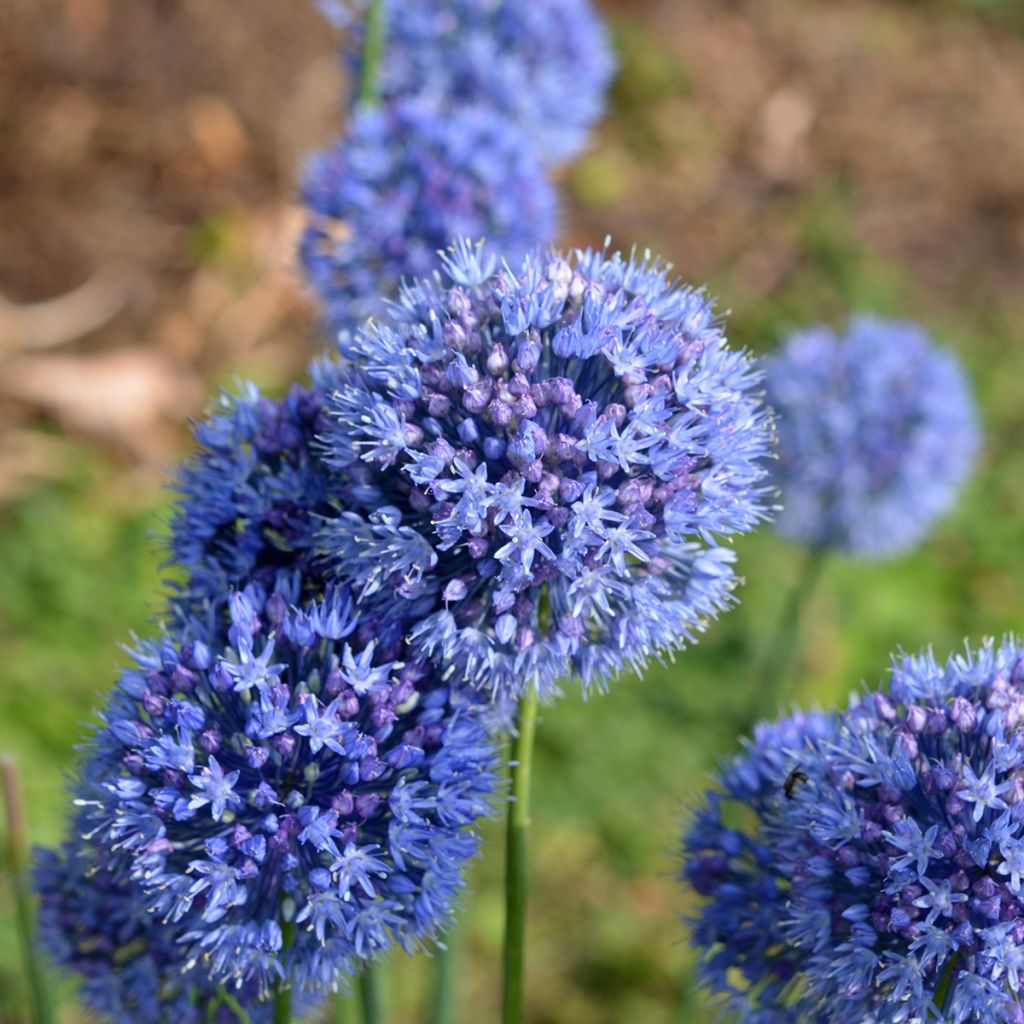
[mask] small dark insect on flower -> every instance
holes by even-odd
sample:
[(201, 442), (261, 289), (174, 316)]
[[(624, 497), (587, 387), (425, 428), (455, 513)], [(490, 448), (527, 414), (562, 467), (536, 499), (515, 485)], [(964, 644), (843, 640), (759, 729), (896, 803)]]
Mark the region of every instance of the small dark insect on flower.
[(793, 799), (796, 786), (801, 783), (806, 783), (808, 779), (807, 775), (798, 767), (794, 767), (787, 776), (784, 782), (783, 787), (785, 797), (789, 800)]

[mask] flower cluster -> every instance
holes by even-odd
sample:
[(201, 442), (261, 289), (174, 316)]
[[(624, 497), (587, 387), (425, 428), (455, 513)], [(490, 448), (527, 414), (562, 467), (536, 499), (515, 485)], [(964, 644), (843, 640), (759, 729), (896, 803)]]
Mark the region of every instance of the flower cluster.
[(223, 600), (230, 591), (254, 582), (270, 588), (282, 568), (299, 572), (307, 588), (322, 590), (323, 581), (315, 567), (312, 546), (319, 515), (328, 510), (331, 477), (315, 451), (315, 436), (327, 427), (323, 414), (323, 389), (331, 384), (319, 374), (312, 388), (293, 387), (283, 400), (272, 400), (261, 395), (254, 385), (245, 385), (238, 395), (224, 394), (210, 415), (195, 428), (199, 448), (178, 471), (175, 486), (177, 501), (171, 523), (170, 561), (187, 572), (179, 597), (192, 603)]
[[(614, 71), (614, 60), (605, 29), (589, 0), (533, 0), (526, 4), (503, 0), (458, 0), (439, 5), (434, 0), (404, 0), (387, 22), (387, 51), (382, 64), (380, 86), (385, 100), (423, 94), (448, 106), (469, 103), (484, 105), (495, 115), (521, 126), (545, 159), (557, 161), (571, 158), (584, 148), (588, 132), (603, 111), (606, 92)], [(352, 39), (361, 50), (362, 35), (358, 21)], [(359, 75), (361, 56), (352, 60), (354, 74)]]
[[(789, 887), (786, 877), (773, 869), (775, 859), (768, 838), (762, 832), (771, 807), (803, 781), (799, 766), (811, 745), (831, 738), (835, 730), (835, 717), (820, 713), (796, 714), (780, 721), (758, 724), (744, 752), (725, 764), (718, 777), (717, 786), (695, 812), (683, 838), (683, 879), (705, 901), (691, 923), (691, 943), (702, 953), (697, 972), (702, 982), (743, 1014), (758, 1007), (758, 1024), (787, 1024), (784, 1013), (773, 1019), (765, 1008), (774, 1004), (799, 972), (800, 954), (786, 941), (781, 928)], [(728, 823), (737, 804), (752, 812), (759, 829), (749, 832)]]
[[(792, 762), (799, 766), (800, 782), (787, 789), (780, 781), (767, 799), (747, 797), (759, 823), (755, 838), (738, 841), (725, 829), (718, 841), (710, 829), (690, 847), (700, 855), (686, 872), (715, 908), (739, 901), (738, 915), (747, 919), (760, 912), (760, 893), (780, 890), (773, 947), (758, 955), (712, 926), (704, 935), (718, 980), (733, 966), (748, 978), (747, 1008), (759, 1018), (844, 1024), (940, 1021), (955, 1024), (1019, 1024), (1024, 1021), (1024, 777), (1024, 644), (1009, 638), (938, 664), (930, 653), (895, 659), (889, 688), (861, 699), (839, 722), (833, 735), (810, 738)], [(742, 884), (735, 884), (737, 850), (748, 841), (759, 853), (745, 859)]]
[(364, 600), (377, 595), (401, 616), (418, 620), (413, 635), (420, 649), (455, 665), (467, 681), (483, 681), (498, 693), (515, 693), (534, 680), (547, 693), (570, 670), (589, 685), (692, 640), (707, 618), (727, 604), (734, 581), (732, 552), (714, 544), (714, 536), (749, 531), (762, 516), (760, 483), (770, 434), (755, 391), (758, 376), (746, 354), (730, 349), (707, 296), (670, 281), (658, 260), (591, 251), (528, 258), (513, 271), (461, 243), (446, 259), (445, 277), (409, 284), (387, 320), (374, 321), (339, 342), (344, 380), (328, 399), (327, 459), (349, 479), (342, 510), (321, 531), (318, 544), (323, 555)]
[(458, 237), (486, 238), (490, 250), (515, 262), (534, 247), (552, 242), (557, 226), (557, 199), (552, 185), (523, 130), (479, 104), (444, 108), (424, 98), (397, 99), (386, 106), (356, 109), (347, 136), (335, 147), (310, 159), (301, 193), (311, 216), (299, 249), (306, 276), (320, 299), (326, 321), (333, 329), (352, 328), (368, 316), (381, 314), (404, 278), (426, 275), (441, 265), (439, 253)]
[(342, 974), (396, 942), (409, 949), (445, 926), (461, 884), (461, 868), (478, 843), (468, 827), (486, 813), (495, 778), (494, 757), (482, 720), (435, 672), (405, 649), (403, 623), (360, 614), (345, 589), (328, 586), (321, 599), (299, 605), (301, 586), (296, 573), (281, 572), (271, 591), (254, 582), (229, 597), (230, 626), (193, 619), (162, 641), (141, 644), (102, 715), (102, 724), (82, 768), (80, 794), (93, 840), (120, 858), (147, 909), (174, 931), (190, 962), (201, 962), (216, 983), (254, 985), (261, 994), (280, 979), (310, 992), (333, 987)]
[[(256, 1004), (251, 987), (241, 993), (223, 991), (196, 967), (188, 969), (183, 948), (176, 943), (174, 933), (162, 926), (148, 910), (121, 866), (78, 836), (57, 850), (39, 850), (36, 857), (35, 883), (40, 895), (40, 940), (54, 962), (77, 972), (82, 977), (81, 996), (87, 1009), (125, 1024), (147, 1024), (163, 1020), (192, 1024), (242, 1024), (233, 1007), (241, 1006), (253, 1024), (270, 1023), (270, 1006)], [(72, 832), (82, 831), (75, 821)], [(214, 1007), (212, 1017), (205, 1008)]]
[(777, 476), (784, 508), (777, 525), (780, 532), (809, 546), (842, 550), (874, 558), (892, 555), (913, 546), (948, 507), (969, 471), (979, 443), (974, 408), (967, 381), (954, 357), (935, 348), (927, 334), (913, 323), (859, 316), (841, 338), (824, 326), (796, 333), (766, 365), (767, 401), (776, 410), (779, 441)]

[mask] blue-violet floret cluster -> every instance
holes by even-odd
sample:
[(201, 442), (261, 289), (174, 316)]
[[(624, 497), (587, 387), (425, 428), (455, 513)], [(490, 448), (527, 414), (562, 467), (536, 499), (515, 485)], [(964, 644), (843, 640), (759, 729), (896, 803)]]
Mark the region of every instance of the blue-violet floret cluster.
[(240, 589), (252, 582), (271, 588), (282, 569), (300, 574), (305, 597), (323, 591), (324, 580), (315, 563), (313, 543), (320, 517), (330, 509), (331, 473), (318, 456), (316, 438), (328, 426), (323, 414), (324, 389), (332, 384), (315, 372), (313, 387), (294, 386), (282, 400), (267, 399), (253, 384), (244, 384), (237, 394), (223, 394), (209, 415), (194, 428), (198, 449), (179, 469), (174, 483), (177, 500), (171, 523), (170, 562), (185, 570), (186, 578), (178, 587), (177, 604), (191, 606), (224, 601), (231, 590)]
[(55, 850), (37, 850), (34, 877), (40, 897), (39, 918), (40, 940), (53, 962), (81, 975), (81, 1000), (89, 1010), (124, 1024), (151, 1024), (160, 1020), (186, 1024), (243, 1024), (234, 1007), (240, 1006), (254, 1024), (270, 1024), (270, 1005), (256, 1003), (254, 987), (226, 993), (197, 968), (187, 969), (185, 952), (173, 932), (162, 925), (148, 910), (122, 864), (80, 837), (85, 824), (76, 819), (72, 824), (74, 839)]
[(968, 383), (955, 357), (937, 348), (927, 334), (913, 323), (862, 316), (853, 319), (842, 337), (823, 325), (796, 333), (766, 365), (767, 399), (776, 411), (779, 443), (776, 481), (781, 491), (783, 508), (777, 526), (782, 534), (815, 548), (835, 549), (870, 557), (885, 557), (913, 547), (948, 507), (970, 470), (979, 443), (976, 416)]
[(302, 990), (325, 989), (394, 942), (410, 949), (445, 927), (462, 884), (460, 871), (478, 844), (470, 826), (486, 813), (495, 778), (494, 755), (481, 719), (405, 645), (406, 623), (361, 614), (344, 588), (328, 585), (320, 599), (303, 603), (296, 573), (281, 572), (271, 590), (255, 582), (231, 594), (226, 631), (215, 609), (207, 622), (193, 617), (161, 641), (141, 643), (102, 715), (102, 724), (81, 769), (80, 800), (91, 840), (117, 853), (148, 910), (175, 932), (190, 961), (202, 965), (216, 983), (254, 985), (261, 994), (280, 979)]
[[(693, 858), (685, 873), (708, 902), (698, 925), (698, 938), (707, 950), (706, 973), (718, 988), (726, 988), (732, 967), (746, 978), (745, 992), (731, 991), (750, 1019), (836, 1024), (938, 1022), (953, 1024), (1022, 1024), (1024, 1017), (1024, 649), (1020, 640), (1008, 638), (938, 663), (930, 653), (895, 658), (888, 689), (865, 696), (839, 719), (834, 733), (810, 736), (776, 769), (763, 796), (731, 787), (733, 795), (753, 809), (757, 828), (751, 837), (715, 826), (715, 816), (699, 815), (687, 848)], [(760, 920), (765, 913), (776, 922), (761, 948), (746, 926), (734, 932), (729, 925)], [(791, 764), (800, 772), (797, 780), (781, 777)]]
[(310, 159), (301, 191), (310, 221), (301, 241), (300, 253), (306, 277), (319, 297), (326, 322), (334, 329), (352, 328), (369, 316), (382, 314), (404, 278), (426, 275), (440, 267), (440, 253), (457, 237), (485, 238), (490, 251), (516, 262), (530, 249), (552, 242), (557, 228), (557, 197), (533, 146), (520, 127), (481, 105), (466, 104), (444, 109), (428, 98), (398, 98), (383, 106), (356, 108), (346, 137), (338, 145)]
[(350, 478), (342, 510), (320, 531), (319, 549), (361, 598), (387, 601), (397, 615), (418, 621), (412, 635), (417, 648), (455, 665), (465, 679), (508, 695), (535, 681), (546, 694), (569, 672), (591, 685), (688, 642), (731, 597), (734, 555), (714, 538), (750, 530), (762, 516), (762, 476), (771, 434), (756, 391), (759, 376), (745, 353), (731, 349), (705, 294), (672, 282), (659, 261), (592, 250), (530, 257), (512, 269), (463, 242), (446, 259), (445, 275), (407, 285), (389, 316), (339, 340), (344, 380), (328, 397), (327, 460)]
[[(606, 31), (590, 0), (532, 0), (528, 4), (508, 0), (454, 0), (440, 5), (434, 0), (406, 0), (392, 6), (387, 25), (387, 49), (380, 71), (380, 90), (384, 100), (423, 95), (447, 107), (469, 102), (487, 107), (496, 116), (521, 126), (534, 146), (548, 162), (570, 159), (584, 148), (589, 130), (602, 114), (615, 63)], [(351, 63), (356, 78), (360, 73), (362, 42), (361, 21), (351, 22), (355, 56)], [(344, 15), (344, 5), (335, 3), (331, 7)]]

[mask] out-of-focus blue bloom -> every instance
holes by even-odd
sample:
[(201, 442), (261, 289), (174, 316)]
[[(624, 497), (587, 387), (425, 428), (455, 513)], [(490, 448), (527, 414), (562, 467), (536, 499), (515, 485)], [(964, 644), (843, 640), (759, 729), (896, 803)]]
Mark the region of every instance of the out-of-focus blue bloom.
[[(1012, 638), (937, 663), (931, 653), (894, 659), (889, 690), (867, 695), (840, 719), (835, 735), (810, 741), (793, 761), (803, 775), (790, 792), (776, 791), (767, 801), (747, 800), (755, 813), (755, 834), (737, 839), (724, 828), (719, 841), (710, 830), (687, 874), (712, 899), (705, 917), (728, 916), (714, 908), (739, 903), (735, 914), (745, 920), (761, 912), (755, 892), (778, 891), (775, 954), (786, 962), (785, 973), (776, 971), (771, 958), (753, 956), (726, 932), (704, 934), (717, 981), (733, 966), (746, 975), (748, 1006), (789, 1012), (791, 1020), (847, 1024), (934, 1021), (950, 1024), (1021, 1024), (1024, 1020), (1024, 819), (1019, 812), (1024, 793), (1024, 645)], [(743, 842), (758, 849), (739, 885), (729, 873)]]
[[(835, 717), (815, 712), (758, 725), (744, 752), (730, 760), (719, 773), (716, 787), (707, 794), (704, 804), (694, 814), (683, 837), (683, 878), (704, 901), (691, 921), (691, 942), (702, 953), (697, 972), (702, 982), (737, 1010), (743, 1021), (784, 1024), (790, 1020), (781, 1009), (776, 1017), (771, 1010), (784, 1004), (782, 997), (798, 974), (803, 954), (790, 944), (782, 931), (789, 886), (764, 831), (771, 808), (803, 782), (799, 767), (813, 744), (829, 739), (835, 731)], [(752, 820), (755, 828), (742, 827)]]
[[(205, 1008), (221, 996), (217, 986), (198, 967), (186, 968), (186, 952), (176, 941), (177, 935), (151, 914), (125, 871), (103, 857), (103, 853), (78, 836), (57, 850), (41, 849), (36, 852), (34, 879), (39, 896), (40, 941), (56, 964), (79, 974), (82, 1001), (89, 1010), (121, 1024), (153, 1024), (159, 1020), (199, 1024), (212, 1020), (219, 1024), (238, 1024), (238, 1017), (223, 1004), (211, 1019)], [(252, 985), (248, 991), (232, 991), (255, 1024), (272, 1020), (270, 1004), (257, 1004)]]
[(766, 365), (767, 398), (776, 411), (779, 439), (777, 477), (784, 509), (777, 523), (781, 534), (813, 547), (841, 550), (868, 557), (887, 557), (913, 546), (949, 506), (970, 470), (979, 443), (974, 405), (965, 376), (955, 357), (936, 348), (926, 333), (913, 323), (858, 316), (841, 337), (823, 325), (795, 334)]
[(224, 394), (208, 417), (194, 428), (199, 447), (178, 472), (175, 484), (177, 501), (171, 524), (170, 560), (185, 570), (186, 578), (180, 589), (179, 600), (193, 603), (222, 601), (230, 591), (254, 582), (271, 588), (282, 567), (301, 573), (305, 591), (321, 592), (324, 583), (313, 562), (311, 547), (319, 516), (327, 512), (330, 493), (330, 473), (316, 455), (314, 438), (327, 427), (322, 415), (323, 389), (331, 383), (318, 376), (311, 388), (294, 387), (283, 400), (270, 400), (249, 383), (236, 395)]
[[(615, 70), (615, 62), (606, 31), (590, 0), (531, 0), (526, 4), (509, 0), (406, 0), (389, 4), (386, 49), (380, 70), (379, 90), (387, 100), (424, 95), (446, 107), (469, 101), (521, 125), (547, 162), (570, 159), (585, 147), (588, 132), (604, 111), (607, 90)], [(359, 78), (363, 40), (358, 24), (352, 36), (354, 77)], [(336, 11), (331, 20), (341, 25), (341, 11)], [(352, 0), (351, 7), (364, 8), (366, 3)]]
[(409, 284), (388, 318), (339, 338), (344, 380), (328, 399), (327, 459), (350, 478), (342, 510), (320, 531), (319, 548), (364, 600), (381, 601), (419, 623), (412, 632), (416, 648), (453, 663), (466, 680), (511, 695), (536, 681), (545, 694), (569, 671), (590, 685), (687, 643), (728, 602), (734, 582), (732, 550), (717, 546), (714, 537), (748, 531), (762, 518), (761, 484), (769, 434), (755, 389), (759, 377), (745, 353), (731, 350), (706, 295), (671, 282), (659, 261), (589, 251), (529, 257), (512, 271), (463, 242), (446, 260), (445, 276)]
[(484, 106), (468, 105), (443, 109), (419, 97), (355, 111), (347, 136), (337, 146), (310, 159), (301, 194), (311, 216), (299, 249), (305, 273), (321, 301), (328, 324), (336, 329), (353, 327), (369, 316), (382, 313), (404, 278), (426, 275), (440, 266), (440, 253), (457, 237), (485, 238), (490, 252), (517, 262), (527, 251), (552, 241), (557, 227), (557, 198), (530, 140), (518, 126)]
[(227, 632), (211, 611), (212, 626), (194, 619), (161, 641), (140, 644), (102, 715), (102, 722), (81, 770), (80, 794), (92, 840), (124, 863), (149, 912), (175, 929), (190, 961), (202, 962), (216, 982), (252, 984), (262, 993), (278, 978), (311, 992), (327, 988), (395, 942), (409, 950), (445, 927), (462, 884), (462, 867), (478, 846), (470, 827), (486, 812), (495, 780), (495, 758), (480, 716), (404, 644), (408, 623), (359, 615), (346, 590), (329, 585), (320, 600), (297, 604), (300, 586), (293, 573), (281, 573), (272, 592), (255, 583), (231, 594)]

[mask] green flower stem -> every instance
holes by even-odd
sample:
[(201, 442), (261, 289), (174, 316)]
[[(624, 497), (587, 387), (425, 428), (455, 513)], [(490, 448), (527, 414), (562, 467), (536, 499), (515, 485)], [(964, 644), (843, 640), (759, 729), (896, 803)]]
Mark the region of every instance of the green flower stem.
[(959, 951), (955, 951), (947, 963), (935, 991), (934, 1004), (940, 1014), (946, 1010), (953, 977), (959, 958)]
[(360, 102), (365, 105), (375, 104), (378, 99), (378, 82), (380, 65), (384, 55), (386, 42), (386, 23), (387, 17), (386, 0), (369, 0), (365, 18), (365, 35), (358, 95)]
[(772, 717), (778, 713), (778, 703), (784, 693), (798, 648), (801, 616), (805, 605), (819, 579), (826, 560), (826, 551), (821, 548), (811, 548), (806, 553), (797, 583), (789, 593), (767, 654), (761, 666), (759, 689), (754, 698), (755, 720), (765, 716)]
[(433, 970), (434, 981), (428, 1018), (429, 1024), (452, 1024), (455, 1017), (457, 1001), (456, 996), (456, 972), (455, 968), (456, 952), (455, 945), (457, 934), (457, 925), (453, 924), (445, 937), (446, 946), (439, 948), (434, 957)]
[(27, 850), (28, 846), (16, 763), (10, 758), (3, 756), (0, 760), (0, 780), (2, 786), (8, 837), (8, 863), (15, 897), (16, 925), (22, 950), (25, 972), (29, 985), (33, 1024), (52, 1024), (54, 1018), (46, 980), (35, 938), (33, 905), (29, 875)]
[(379, 970), (377, 965), (367, 961), (358, 978), (358, 985), (362, 1007), (363, 1024), (381, 1024), (383, 1017), (383, 1013), (379, 979)]
[[(273, 1024), (290, 1024), (292, 1008), (292, 991), (289, 980), (285, 978), (278, 981), (275, 988), (273, 1008)], [(294, 921), (283, 921), (281, 925), (282, 937), (282, 955), (290, 948), (294, 940), (295, 926)]]
[(357, 1011), (353, 994), (349, 992), (340, 992), (332, 998), (332, 1024), (356, 1024), (357, 1018)]
[(235, 1016), (240, 1024), (252, 1024), (251, 1018), (249, 1014), (239, 1002), (236, 997), (226, 991), (221, 991), (219, 998), (220, 1003), (231, 1011)]
[(506, 867), (505, 878), (506, 910), (502, 1012), (502, 1024), (522, 1024), (524, 1017), (524, 982), (527, 891), (527, 831), (530, 819), (529, 810), (531, 768), (538, 704), (537, 686), (531, 684), (519, 702), (517, 717), (517, 733), (512, 743), (511, 788), (506, 839)]

